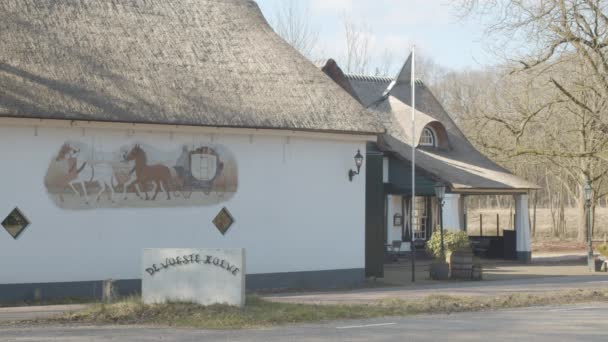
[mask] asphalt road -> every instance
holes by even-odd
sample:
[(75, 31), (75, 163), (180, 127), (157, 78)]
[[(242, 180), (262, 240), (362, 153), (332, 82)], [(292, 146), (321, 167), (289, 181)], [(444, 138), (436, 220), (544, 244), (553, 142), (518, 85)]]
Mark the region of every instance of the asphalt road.
[(553, 307), (529, 308), (523, 309), (473, 313), (463, 313), (447, 315), (424, 315), (401, 318), (388, 318), (372, 320), (334, 322), (322, 324), (279, 327), (263, 329), (220, 331), (142, 327), (134, 326), (42, 326), (30, 327), (24, 326), (4, 327), (0, 326), (0, 341), (70, 341), (178, 341), (182, 342), (219, 341), (355, 341), (522, 341), (546, 342), (567, 341), (607, 341), (608, 331), (608, 304), (601, 303)]

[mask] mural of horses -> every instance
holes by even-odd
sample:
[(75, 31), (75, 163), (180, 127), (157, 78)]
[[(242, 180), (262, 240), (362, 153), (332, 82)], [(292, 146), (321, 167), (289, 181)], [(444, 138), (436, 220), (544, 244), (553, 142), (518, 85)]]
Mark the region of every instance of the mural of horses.
[(123, 157), (127, 161), (135, 161), (135, 165), (134, 170), (136, 178), (136, 183), (145, 194), (145, 200), (149, 200), (149, 198), (146, 186), (148, 183), (152, 183), (154, 188), (153, 189), (154, 194), (151, 200), (155, 200), (160, 191), (164, 191), (167, 195), (167, 200), (171, 199), (169, 186), (171, 185), (172, 177), (171, 170), (166, 166), (161, 164), (147, 165), (147, 157), (145, 151), (137, 144)]
[(58, 186), (62, 188), (62, 190), (57, 193), (61, 202), (64, 202), (63, 193), (63, 188), (67, 187), (69, 182), (74, 180), (77, 178), (76, 165), (76, 159), (71, 156), (72, 152), (72, 148), (68, 143), (64, 143), (61, 147), (55, 159), (56, 165), (60, 168), (61, 172), (57, 173), (53, 176), (49, 177), (49, 174), (45, 179), (46, 184), (47, 182), (47, 186), (52, 185)]
[(86, 186), (86, 183), (96, 183), (100, 188), (95, 201), (99, 201), (101, 194), (109, 188), (110, 193), (110, 199), (113, 203), (115, 194), (113, 185), (116, 179), (112, 165), (102, 162), (93, 164), (91, 162), (79, 160), (80, 153), (80, 149), (67, 144), (62, 147), (62, 152), (64, 149), (68, 152), (64, 154), (64, 158), (68, 160), (70, 167), (68, 174), (75, 179), (68, 180), (68, 184), (76, 194), (80, 196), (80, 194), (74, 185), (79, 184), (81, 185), (85, 199), (85, 203), (89, 204), (89, 199)]
[[(135, 192), (136, 196), (140, 199), (142, 199), (141, 192), (142, 192), (137, 181), (137, 176), (135, 173), (135, 169), (133, 166), (133, 168), (128, 174), (126, 180), (122, 183), (123, 191), (122, 196), (124, 200), (128, 199), (127, 195), (127, 191), (129, 187), (133, 185)], [(122, 162), (125, 163), (129, 163), (126, 159), (126, 153), (123, 153), (123, 158)]]
[[(212, 205), (223, 202), (235, 194), (238, 186), (238, 177), (236, 160), (230, 151), (222, 145), (188, 144), (184, 143), (164, 149), (136, 142), (101, 141), (92, 136), (91, 143), (74, 140), (66, 140), (61, 143), (51, 156), (43, 181), (51, 201), (59, 208), (71, 210), (89, 210), (97, 208), (157, 208), (200, 206)], [(107, 149), (108, 145), (116, 148)]]

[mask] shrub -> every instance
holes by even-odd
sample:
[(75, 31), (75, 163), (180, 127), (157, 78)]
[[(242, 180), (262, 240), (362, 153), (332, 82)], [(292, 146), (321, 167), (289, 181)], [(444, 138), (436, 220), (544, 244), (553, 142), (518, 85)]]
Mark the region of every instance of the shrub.
[(604, 244), (597, 247), (598, 250), (601, 255), (608, 259), (608, 244)]
[[(449, 231), (444, 229), (444, 247), (446, 256), (455, 251), (460, 250), (471, 250), (471, 247), (468, 235), (466, 232), (462, 231), (455, 232)], [(436, 230), (426, 244), (426, 248), (429, 253), (437, 260), (441, 259), (441, 240), (440, 231)]]

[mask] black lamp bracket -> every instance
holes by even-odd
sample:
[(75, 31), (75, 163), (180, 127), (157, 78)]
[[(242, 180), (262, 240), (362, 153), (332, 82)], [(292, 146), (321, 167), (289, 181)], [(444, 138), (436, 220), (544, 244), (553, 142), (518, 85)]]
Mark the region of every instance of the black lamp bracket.
[(353, 182), (352, 181), (355, 175), (358, 175), (360, 171), (360, 166), (359, 168), (358, 166), (357, 171), (355, 171), (351, 169), (350, 169), (348, 173), (349, 181)]

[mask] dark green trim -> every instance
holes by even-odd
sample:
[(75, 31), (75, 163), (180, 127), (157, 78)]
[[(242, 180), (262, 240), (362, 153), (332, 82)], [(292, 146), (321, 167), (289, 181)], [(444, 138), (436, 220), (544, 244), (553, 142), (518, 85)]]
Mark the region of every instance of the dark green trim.
[(402, 199), (402, 207), (403, 213), (406, 213), (406, 209), (407, 210), (408, 215), (404, 215), (404, 226), (402, 230), (402, 241), (407, 242), (411, 242), (412, 240), (412, 233), (410, 229), (411, 221), (410, 214), (411, 216), (411, 197), (407, 196), (403, 196)]
[(332, 288), (343, 288), (359, 286), (365, 281), (365, 270), (361, 268), (353, 269), (342, 269), (315, 271), (291, 272), (263, 274), (248, 274), (246, 277), (246, 284), (247, 290), (276, 289), (301, 289)]
[(366, 188), (365, 235), (365, 274), (369, 277), (383, 277), (385, 244), (386, 238), (386, 195), (384, 190), (383, 177), (383, 155), (373, 150), (366, 155)]
[[(102, 280), (98, 281), (55, 282), (49, 283), (34, 283), (12, 284), (0, 284), (0, 303), (19, 303), (37, 301), (41, 300), (46, 301), (70, 298), (71, 299), (101, 300), (102, 296)], [(114, 281), (116, 293), (121, 296), (127, 296), (141, 293), (141, 280), (137, 279), (129, 279), (127, 280), (118, 280)], [(35, 292), (39, 292), (40, 298), (35, 298)]]
[[(342, 269), (315, 271), (292, 272), (259, 274), (246, 274), (246, 284), (247, 290), (273, 289), (304, 289), (327, 288), (342, 288), (360, 286), (365, 280), (365, 271), (362, 267), (353, 269)], [(47, 283), (0, 284), (0, 302), (5, 304), (31, 302), (36, 301), (35, 293), (39, 292), (40, 296), (37, 300), (49, 301), (69, 298), (73, 299), (102, 300), (102, 280), (96, 281), (61, 282)], [(115, 291), (120, 296), (139, 295), (141, 291), (141, 279), (126, 279), (124, 280), (115, 280)]]
[[(387, 184), (387, 191), (392, 194), (411, 194), (412, 186), (412, 181), (411, 162), (393, 157), (389, 157), (389, 184)], [(417, 167), (415, 179), (416, 184), (416, 195), (423, 196), (433, 196), (435, 192), (434, 187), (436, 180)]]

